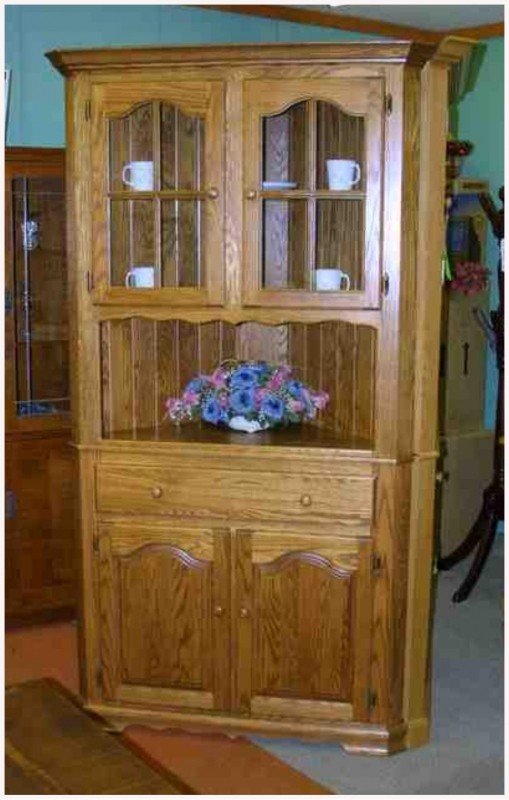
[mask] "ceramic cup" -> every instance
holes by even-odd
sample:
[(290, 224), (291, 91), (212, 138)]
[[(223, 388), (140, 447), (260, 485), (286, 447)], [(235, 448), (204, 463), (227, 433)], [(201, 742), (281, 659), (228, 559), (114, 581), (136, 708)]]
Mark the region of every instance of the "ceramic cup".
[(134, 161), (125, 165), (122, 170), (122, 180), (125, 184), (138, 191), (149, 191), (153, 190), (154, 180), (154, 166), (152, 161)]
[(155, 270), (153, 266), (137, 266), (139, 267), (134, 267), (127, 272), (125, 281), (125, 285), (130, 288), (153, 288), (155, 284)]
[(343, 290), (348, 291), (350, 288), (350, 279), (347, 273), (338, 268), (321, 268), (315, 270), (315, 289), (318, 291), (338, 291)]
[(361, 178), (361, 170), (359, 164), (353, 160), (343, 159), (331, 159), (327, 161), (327, 168), (329, 188), (335, 190), (347, 190), (358, 184)]

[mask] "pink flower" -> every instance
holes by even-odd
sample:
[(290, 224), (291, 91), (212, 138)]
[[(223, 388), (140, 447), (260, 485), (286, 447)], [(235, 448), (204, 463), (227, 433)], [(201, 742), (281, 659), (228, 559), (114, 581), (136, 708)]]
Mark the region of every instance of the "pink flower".
[(183, 393), (182, 398), (183, 402), (192, 405), (198, 404), (200, 397), (196, 392), (188, 391)]
[(326, 406), (329, 401), (329, 395), (325, 392), (321, 391), (314, 394), (312, 399), (314, 404), (317, 409), (321, 410), (325, 409)]
[(227, 373), (223, 367), (217, 367), (214, 371), (210, 377), (211, 383), (217, 388), (224, 386), (226, 382)]
[(287, 402), (289, 410), (294, 412), (297, 413), (301, 413), (305, 408), (304, 404), (302, 401), (294, 399), (289, 399)]

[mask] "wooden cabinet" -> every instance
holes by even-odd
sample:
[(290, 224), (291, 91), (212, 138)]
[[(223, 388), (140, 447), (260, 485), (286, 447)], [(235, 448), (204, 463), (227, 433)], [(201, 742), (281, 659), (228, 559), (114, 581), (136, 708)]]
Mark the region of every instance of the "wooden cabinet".
[(235, 686), (233, 708), (256, 717), (291, 719), (297, 717), (314, 721), (367, 720), (370, 708), (369, 677), (372, 616), (372, 540), (343, 539), (334, 534), (330, 536), (297, 534), (272, 530), (257, 532), (238, 530), (235, 537), (233, 574), (232, 631), (236, 641)]
[(100, 610), (104, 622), (101, 627), (102, 675), (105, 699), (117, 702), (209, 710), (227, 708), (229, 693), (229, 551), (226, 532), (216, 529), (167, 528), (135, 519), (129, 523), (101, 523), (97, 536), (100, 583)]
[(7, 148), (6, 153), (5, 186), (6, 245), (5, 296), (5, 338), (6, 522), (6, 616), (9, 623), (28, 621), (57, 615), (74, 613), (76, 600), (74, 491), (75, 487), (74, 458), (70, 443), (68, 322), (65, 229), (66, 210), (64, 172), (64, 151), (55, 149)]
[[(69, 234), (73, 271), (73, 381), (80, 468), (82, 563), (82, 689), (86, 704), (120, 728), (131, 723), (331, 738), (353, 752), (387, 753), (426, 742), (429, 734), (429, 650), (440, 308), (440, 264), (444, 232), (437, 209), (443, 207), (448, 67), (470, 48), (455, 40), (437, 47), (407, 43), (317, 44), (103, 50), (52, 52), (48, 58), (67, 78), (69, 181), (72, 188)], [(196, 422), (177, 427), (164, 417), (166, 398), (179, 395), (190, 379), (232, 358), (291, 364), (297, 377), (331, 396), (328, 406), (311, 422), (249, 435)]]

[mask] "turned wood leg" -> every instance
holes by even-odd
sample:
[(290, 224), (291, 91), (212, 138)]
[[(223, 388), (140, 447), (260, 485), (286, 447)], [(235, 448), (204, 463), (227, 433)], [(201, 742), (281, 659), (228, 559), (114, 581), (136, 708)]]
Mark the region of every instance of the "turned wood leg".
[(491, 503), (490, 509), (486, 519), (486, 524), (484, 533), (479, 543), (474, 559), (466, 576), (459, 588), (454, 594), (452, 600), (457, 603), (461, 602), (467, 598), (475, 585), (481, 573), (492, 546), (498, 525), (499, 519), (495, 503)]
[(490, 485), (483, 493), (483, 501), (479, 515), (464, 540), (460, 543), (458, 547), (448, 555), (438, 559), (437, 566), (440, 571), (447, 571), (467, 557), (483, 537), (495, 506), (494, 495), (496, 488)]

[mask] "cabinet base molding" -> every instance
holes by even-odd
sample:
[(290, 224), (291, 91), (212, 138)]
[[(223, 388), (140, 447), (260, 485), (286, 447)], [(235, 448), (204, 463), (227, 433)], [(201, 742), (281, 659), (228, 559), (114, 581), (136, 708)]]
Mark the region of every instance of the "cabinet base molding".
[(409, 749), (419, 747), (427, 744), (430, 738), (430, 720), (427, 718), (421, 718), (419, 719), (411, 720), (408, 724), (404, 742), (404, 749)]
[[(258, 719), (220, 715), (196, 714), (173, 711), (160, 712), (148, 709), (120, 708), (98, 703), (84, 703), (85, 709), (102, 717), (109, 728), (117, 733), (130, 725), (144, 725), (161, 731), (167, 728), (180, 729), (193, 733), (208, 732), (215, 732), (231, 736), (254, 734), (269, 736), (294, 736), (304, 739), (338, 742), (347, 753), (383, 756), (393, 754), (416, 744), (407, 742), (408, 731), (405, 723), (389, 727), (357, 723), (329, 723), (292, 720)], [(424, 739), (418, 744), (425, 744)]]

